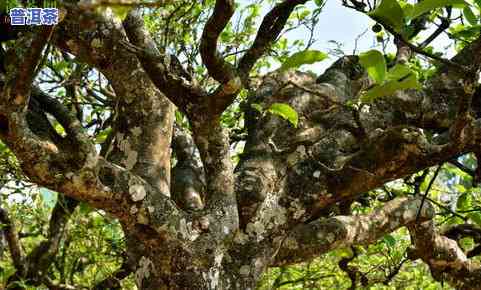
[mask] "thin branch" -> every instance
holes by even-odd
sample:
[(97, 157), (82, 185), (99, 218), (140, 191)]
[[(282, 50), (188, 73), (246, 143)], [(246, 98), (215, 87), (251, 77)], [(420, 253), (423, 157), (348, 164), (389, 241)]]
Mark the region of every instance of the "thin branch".
[(384, 25), (385, 29), (389, 31), (393, 36), (412, 50), (412, 51), (429, 58), (440, 62), (441, 63), (447, 65), (445, 66), (451, 67), (459, 71), (467, 73), (471, 73), (471, 70), (467, 67), (459, 64), (450, 60), (426, 51), (421, 47), (413, 44), (409, 41), (403, 38), (405, 37), (395, 31), (390, 27), (386, 25)]
[(426, 200), (440, 208), (444, 210), (452, 215), (457, 217), (465, 221), (467, 220), (467, 218), (457, 212), (456, 212), (452, 210), (448, 207), (443, 205), (435, 200), (428, 197), (426, 197)]
[(37, 87), (32, 87), (32, 98), (38, 101), (42, 110), (49, 113), (53, 115), (71, 137), (75, 140), (87, 138), (87, 136), (83, 131), (81, 124), (74, 114), (56, 99), (50, 96), (42, 91)]
[(419, 45), (420, 47), (421, 48), (425, 48), (442, 33), (447, 29), (448, 29), (451, 23), (449, 16), (446, 18), (441, 18), (441, 23), (435, 31)]
[(18, 236), (18, 232), (14, 223), (10, 218), (7, 211), (0, 207), (0, 221), (3, 225), (3, 231), (8, 244), (13, 263), (16, 270), (21, 273), (25, 273), (25, 265), (24, 263), (25, 255), (23, 250)]
[(296, 284), (306, 282), (313, 282), (328, 278), (335, 277), (335, 275), (331, 274), (327, 274), (329, 275), (325, 275), (310, 277), (304, 277), (297, 279), (293, 280), (289, 280), (277, 283), (277, 284), (272, 287), (279, 288), (288, 285)]
[(255, 39), (252, 45), (239, 61), (238, 69), (242, 79), (245, 82), (250, 71), (259, 58), (261, 58), (282, 31), (289, 17), (297, 5), (303, 4), (307, 2), (307, 0), (285, 0), (274, 7), (264, 18), (259, 28)]
[(357, 279), (358, 275), (363, 276), (363, 273), (359, 271), (360, 270), (356, 267), (350, 266), (349, 263), (353, 261), (358, 255), (358, 253), (357, 249), (353, 246), (351, 246), (352, 255), (348, 257), (345, 257), (339, 260), (338, 264), (339, 268), (345, 272), (348, 276), (351, 282), (351, 285), (349, 289), (352, 290), (356, 289), (357, 285)]
[(419, 208), (416, 217), (416, 223), (418, 223), (422, 209), (423, 206), (431, 188), (441, 169), (443, 165), (439, 165), (434, 173), (434, 174), (430, 181), (422, 198), (420, 207)]
[(12, 102), (15, 106), (11, 106), (17, 109), (21, 109), (28, 104), (28, 96), (30, 91), (30, 87), (35, 76), (34, 72), (35, 72), (42, 58), (41, 57), (43, 51), (52, 34), (53, 30), (52, 26), (44, 26), (39, 29), (35, 35), (19, 40), (19, 42), (23, 42), (17, 49), (17, 53), (13, 61), (18, 62), (15, 65), (16, 71), (6, 73), (11, 76), (6, 82), (5, 88), (8, 88), (9, 93), (4, 95), (11, 98), (8, 101)]
[[(395, 37), (400, 44), (407, 47), (412, 51), (429, 58), (437, 61), (441, 63), (458, 71), (465, 73), (472, 73), (473, 71), (468, 66), (462, 65), (456, 62), (439, 56), (424, 50), (422, 45), (420, 46), (416, 45), (412, 43), (402, 34), (394, 30), (391, 26), (387, 24), (382, 20), (375, 16), (371, 14), (369, 16), (378, 23), (382, 24), (387, 31)], [(343, 5), (354, 9), (362, 13), (366, 14), (366, 11), (364, 10), (365, 6), (364, 4), (351, 6), (346, 4), (348, 3), (343, 0)], [(359, 4), (359, 2), (355, 1), (351, 1), (351, 2)]]
[(114, 289), (121, 289), (121, 287), (120, 282), (129, 275), (132, 271), (131, 267), (127, 264), (127, 260), (124, 256), (124, 262), (123, 260), (122, 264), (119, 269), (117, 269), (114, 273), (98, 283), (92, 288), (93, 290)]
[(481, 227), (471, 224), (458, 224), (451, 227), (446, 231), (442, 234), (445, 236), (451, 239), (458, 241), (466, 237), (472, 237), (474, 241), (474, 242), (478, 243), (481, 242)]
[(60, 196), (53, 210), (50, 218), (49, 231), (47, 240), (40, 243), (27, 257), (27, 264), (29, 268), (27, 274), (28, 278), (33, 279), (40, 273), (46, 273), (54, 258), (57, 254), (61, 240), (64, 236), (68, 221), (73, 212), (78, 204), (76, 200), (66, 197)]
[(473, 170), (469, 168), (460, 162), (455, 159), (451, 159), (453, 160), (447, 161), (451, 164), (455, 166), (461, 170), (465, 172), (471, 176), (474, 177), (475, 175), (475, 170)]
[(396, 265), (394, 269), (390, 269), (390, 273), (388, 275), (384, 280), (382, 283), (385, 285), (389, 285), (389, 284), (392, 280), (400, 271), (400, 270), (405, 262), (409, 261), (408, 260), (407, 258), (402, 258), (404, 259), (400, 261), (398, 265)]

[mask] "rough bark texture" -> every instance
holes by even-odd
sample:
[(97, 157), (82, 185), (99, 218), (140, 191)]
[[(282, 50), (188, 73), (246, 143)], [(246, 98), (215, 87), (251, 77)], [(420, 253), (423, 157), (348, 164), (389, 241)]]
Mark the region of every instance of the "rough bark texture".
[[(16, 67), (8, 63), (0, 97), (0, 137), (17, 156), (25, 173), (33, 182), (103, 210), (120, 220), (127, 238), (128, 256), (126, 268), (133, 271), (139, 289), (253, 289), (267, 267), (307, 261), (336, 248), (371, 243), (385, 234), (403, 226), (408, 226), (413, 236), (413, 258), (419, 258), (428, 264), (436, 280), (448, 276), (448, 281), (461, 289), (479, 289), (480, 267), (469, 261), (454, 241), (436, 232), (430, 220), (435, 212), (427, 202), (417, 216), (422, 202), (417, 198), (399, 198), (387, 203), (372, 214), (364, 216), (329, 215), (340, 202), (351, 202), (361, 194), (394, 180), (469, 152), (479, 152), (481, 141), (481, 110), (469, 103), (479, 104), (481, 96), (477, 81), (481, 54), (481, 38), (466, 46), (452, 61), (470, 67), (470, 73), (448, 66), (440, 68), (421, 91), (406, 90), (358, 108), (345, 105), (346, 101), (357, 101), (361, 90), (372, 84), (354, 56), (343, 57), (320, 76), (293, 71), (277, 71), (264, 76), (260, 84), (252, 87), (245, 111), (248, 134), (245, 149), (235, 169), (230, 157), (228, 133), (219, 120), (221, 114), (247, 82), (249, 70), (281, 31), (294, 7), (305, 2), (285, 0), (269, 12), (261, 25), (257, 37), (236, 68), (221, 59), (216, 49), (218, 35), (231, 16), (219, 13), (219, 9), (232, 9), (233, 1), (218, 1), (211, 18), (205, 27), (201, 44), (202, 58), (212, 77), (220, 83), (216, 91), (209, 93), (195, 84), (175, 58), (159, 53), (137, 13), (131, 13), (122, 24), (111, 15), (99, 15), (71, 4), (67, 6), (69, 15), (54, 31), (46, 29), (22, 35), (14, 52)], [(31, 86), (39, 55), (49, 39), (59, 48), (76, 56), (77, 60), (95, 67), (109, 80), (115, 92), (111, 101), (115, 104), (113, 142), (104, 156), (99, 154), (74, 115), (58, 102)], [(27, 258), (18, 246), (13, 225), (6, 228), (9, 245), (20, 277), (30, 277), (42, 268), (26, 268), (21, 264), (26, 259), (39, 266), (58, 245), (59, 236), (52, 231), (45, 253), (33, 253)], [(192, 127), (192, 135), (180, 140), (182, 132), (178, 132), (174, 144), (178, 162), (171, 185), (171, 145), (174, 117), (174, 104), (186, 114)], [(287, 103), (299, 113), (300, 121), (297, 128), (275, 115), (259, 113), (248, 105), (259, 102), (265, 107), (278, 102)], [(66, 130), (67, 137), (58, 136), (46, 120), (46, 112), (54, 116)], [(55, 213), (58, 224), (49, 225), (60, 235), (69, 212)], [(2, 211), (0, 217), (5, 224), (9, 224), (8, 215)], [(205, 181), (192, 179), (205, 173)], [(195, 162), (198, 153), (203, 166)]]

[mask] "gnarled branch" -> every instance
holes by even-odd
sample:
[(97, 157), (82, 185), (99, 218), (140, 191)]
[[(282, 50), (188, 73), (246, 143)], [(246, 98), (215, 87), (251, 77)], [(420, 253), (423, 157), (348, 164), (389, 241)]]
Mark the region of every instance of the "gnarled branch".
[(160, 52), (144, 25), (143, 20), (137, 9), (129, 13), (123, 24), (130, 42), (123, 42), (123, 45), (132, 52), (136, 54), (143, 68), (160, 91), (162, 91), (172, 102), (185, 112), (186, 112), (190, 103), (197, 101), (202, 96), (206, 93), (192, 83), (192, 77), (185, 71), (176, 57), (169, 55), (165, 55)]
[(218, 37), (227, 25), (235, 10), (235, 4), (234, 0), (217, 0), (214, 9), (213, 13), (205, 25), (202, 35), (200, 45), (200, 53), (203, 62), (207, 68), (209, 75), (222, 84), (225, 84), (235, 78), (235, 71), (232, 65), (225, 60), (219, 52), (217, 46)]
[[(275, 259), (275, 264), (279, 265), (299, 262), (311, 259), (319, 255), (337, 248), (347, 247), (353, 245), (365, 245), (373, 243), (384, 235), (404, 226), (408, 226), (416, 222), (417, 215), (421, 204), (421, 199), (417, 198), (403, 198), (405, 197), (392, 200), (370, 214), (347, 216), (338, 216), (330, 218), (323, 218), (309, 223), (296, 226), (285, 238)], [(435, 213), (433, 208), (429, 203), (422, 208), (419, 220), (424, 221), (433, 218)]]
[(413, 224), (408, 226), (412, 237), (413, 248), (409, 254), (410, 259), (420, 259), (428, 265), (434, 278), (439, 281), (447, 281), (457, 289), (465, 290), (472, 289), (478, 289), (481, 284), (481, 266), (475, 262), (468, 259), (465, 254), (455, 241), (445, 236), (441, 235), (437, 232), (433, 221), (427, 221), (419, 224)]

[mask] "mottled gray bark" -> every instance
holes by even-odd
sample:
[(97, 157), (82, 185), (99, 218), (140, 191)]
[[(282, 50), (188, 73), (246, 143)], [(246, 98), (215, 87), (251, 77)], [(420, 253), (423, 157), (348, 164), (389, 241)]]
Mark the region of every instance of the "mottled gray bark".
[[(292, 71), (277, 71), (264, 76), (260, 85), (252, 87), (245, 111), (248, 134), (245, 149), (235, 169), (230, 157), (228, 133), (220, 124), (220, 116), (246, 82), (248, 71), (270, 44), (269, 39), (257, 39), (237, 68), (229, 67), (207, 48), (216, 46), (216, 38), (206, 25), (203, 54), (206, 64), (220, 83), (218, 88), (212, 95), (197, 86), (173, 58), (159, 53), (138, 15), (131, 13), (123, 24), (111, 15), (98, 15), (71, 4), (68, 16), (51, 36), (56, 46), (75, 55), (79, 60), (95, 67), (109, 79), (115, 92), (114, 142), (105, 157), (99, 155), (74, 116), (59, 103), (49, 106), (51, 114), (66, 128), (68, 143), (54, 134), (47, 122), (43, 122), (47, 110), (38, 104), (42, 99), (41, 93), (30, 88), (37, 62), (26, 52), (33, 42), (37, 57), (53, 31), (47, 31), (39, 36), (27, 33), (17, 44), (18, 67), (10, 66), (0, 99), (0, 136), (21, 162), (26, 175), (34, 182), (106, 211), (121, 222), (127, 240), (128, 262), (140, 289), (253, 289), (267, 267), (305, 261), (339, 247), (371, 243), (383, 235), (402, 226), (408, 226), (414, 237), (414, 247), (420, 251), (432, 247), (431, 253), (419, 255), (435, 273), (449, 262), (432, 259), (448, 245), (456, 253), (460, 250), (445, 237), (440, 238), (431, 227), (432, 208), (426, 203), (418, 219), (419, 199), (400, 198), (386, 204), (381, 209), (368, 216), (348, 216), (334, 214), (339, 203), (349, 203), (361, 194), (394, 180), (468, 152), (479, 152), (481, 141), (481, 111), (466, 104), (479, 102), (480, 94), (475, 92), (480, 62), (481, 39), (476, 40), (452, 59), (460, 65), (471, 65), (472, 73), (460, 72), (450, 66), (440, 68), (437, 74), (426, 82), (422, 91), (407, 90), (362, 106), (347, 106), (346, 101), (357, 103), (361, 91), (372, 84), (354, 56), (343, 57), (320, 76)], [(204, 206), (190, 208), (170, 197), (170, 159), (174, 107), (173, 102), (187, 115), (206, 178)], [(285, 1), (276, 6), (264, 20), (258, 35), (279, 34), (294, 6), (306, 1)], [(472, 277), (480, 271), (459, 254), (451, 258), (462, 270), (449, 272), (452, 285), (472, 286), (479, 281)], [(300, 122), (297, 128), (277, 116), (250, 109), (249, 104), (257, 103), (266, 108), (277, 102), (287, 103), (298, 112)], [(226, 22), (214, 14), (210, 22)], [(229, 1), (220, 1), (216, 7), (233, 4)]]

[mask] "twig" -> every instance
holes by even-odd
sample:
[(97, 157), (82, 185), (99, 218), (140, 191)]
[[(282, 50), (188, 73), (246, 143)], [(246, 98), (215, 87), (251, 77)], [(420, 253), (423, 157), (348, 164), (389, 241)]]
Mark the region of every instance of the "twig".
[(423, 206), (431, 188), (443, 165), (444, 164), (440, 164), (434, 173), (434, 175), (430, 181), (427, 188), (426, 189), (425, 193), (422, 198), (421, 203), (416, 216), (416, 219), (415, 223), (417, 224), (419, 220), (420, 214), (422, 210)]

